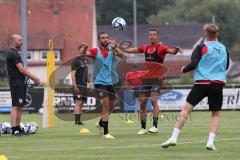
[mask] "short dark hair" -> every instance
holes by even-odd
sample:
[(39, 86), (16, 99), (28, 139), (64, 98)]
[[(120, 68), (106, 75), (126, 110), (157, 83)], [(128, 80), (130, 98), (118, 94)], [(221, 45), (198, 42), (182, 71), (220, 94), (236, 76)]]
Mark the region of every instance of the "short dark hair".
[(156, 33), (159, 34), (159, 30), (156, 29), (156, 28), (153, 28), (149, 29), (149, 32), (152, 31), (158, 32)]
[(98, 35), (98, 40), (99, 40), (101, 35), (104, 34), (108, 34), (105, 32), (99, 32)]
[(79, 50), (85, 45), (82, 44), (78, 46), (78, 50)]

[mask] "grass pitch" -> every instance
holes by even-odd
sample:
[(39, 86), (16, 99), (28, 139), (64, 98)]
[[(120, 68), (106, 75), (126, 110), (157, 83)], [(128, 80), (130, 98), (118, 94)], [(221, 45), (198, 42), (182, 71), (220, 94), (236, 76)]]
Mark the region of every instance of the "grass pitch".
[[(209, 151), (205, 149), (205, 147), (208, 137), (209, 132), (210, 112), (193, 112), (181, 133), (176, 147), (165, 149), (160, 148), (161, 143), (169, 138), (175, 123), (174, 116), (176, 116), (178, 112), (165, 112), (165, 118), (162, 118), (159, 122), (160, 133), (156, 134), (136, 135), (140, 125), (138, 120), (134, 113), (123, 114), (117, 113), (112, 114), (109, 126), (111, 134), (117, 138), (113, 140), (103, 139), (99, 134), (95, 127), (95, 123), (99, 119), (95, 119), (85, 122), (85, 126), (90, 130), (90, 133), (85, 135), (79, 132), (81, 127), (73, 125), (73, 122), (62, 121), (56, 118), (55, 119), (55, 127), (51, 129), (41, 129), (41, 116), (36, 114), (27, 114), (23, 115), (23, 122), (34, 121), (38, 123), (39, 127), (37, 134), (23, 137), (12, 137), (9, 135), (2, 135), (0, 138), (0, 155), (3, 154), (10, 160), (74, 160), (78, 159), (99, 160), (118, 160), (122, 159), (127, 160), (191, 160), (240, 160), (240, 154), (239, 150), (240, 146), (240, 129), (239, 125), (240, 121), (239, 115), (240, 111), (223, 111), (221, 114), (221, 122), (215, 144), (219, 151)], [(9, 121), (9, 115), (0, 115), (0, 122)], [(126, 120), (130, 118), (136, 122), (133, 124), (126, 124)], [(152, 122), (148, 121), (147, 127), (150, 128)]]

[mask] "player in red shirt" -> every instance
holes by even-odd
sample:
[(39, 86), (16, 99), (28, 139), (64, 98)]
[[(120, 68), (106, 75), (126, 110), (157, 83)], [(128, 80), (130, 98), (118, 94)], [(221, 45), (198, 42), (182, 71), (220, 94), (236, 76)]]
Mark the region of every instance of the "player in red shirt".
[[(159, 131), (157, 127), (159, 112), (158, 97), (160, 93), (160, 88), (159, 83), (157, 86), (155, 81), (155, 85), (150, 87), (149, 86), (144, 87), (140, 90), (145, 91), (143, 92), (138, 93), (137, 97), (138, 96), (141, 103), (140, 108), (141, 130), (136, 134), (144, 134), (148, 132), (155, 133)], [(160, 43), (159, 32), (157, 29), (150, 29), (149, 32), (149, 38), (150, 44), (139, 46), (141, 47), (135, 48), (128, 48), (123, 50), (124, 52), (131, 53), (144, 53), (145, 55), (145, 61), (151, 62), (162, 63), (163, 63), (166, 54), (170, 54), (175, 55), (180, 51), (181, 51), (180, 47), (176, 46), (173, 48), (171, 48), (165, 45)], [(148, 130), (146, 130), (146, 126), (147, 112), (146, 107), (149, 97), (153, 106), (153, 126)]]

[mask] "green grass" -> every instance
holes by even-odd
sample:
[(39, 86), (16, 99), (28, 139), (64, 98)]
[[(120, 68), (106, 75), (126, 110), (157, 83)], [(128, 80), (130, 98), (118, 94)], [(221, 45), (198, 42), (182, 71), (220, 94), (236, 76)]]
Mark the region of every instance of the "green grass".
[[(111, 114), (110, 132), (117, 138), (114, 140), (107, 140), (102, 138), (98, 133), (95, 127), (95, 123), (97, 119), (85, 122), (87, 128), (91, 130), (90, 134), (84, 135), (79, 133), (80, 128), (72, 125), (74, 122), (66, 122), (55, 118), (55, 127), (52, 129), (45, 129), (39, 128), (37, 134), (29, 136), (19, 137), (12, 137), (9, 135), (3, 135), (0, 138), (0, 154), (4, 154), (9, 160), (74, 160), (78, 159), (99, 160), (110, 160), (114, 159), (135, 160), (169, 160), (191, 160), (195, 159), (204, 160), (240, 160), (240, 155), (239, 151), (240, 145), (240, 129), (239, 124), (240, 120), (239, 115), (240, 111), (224, 111), (221, 115), (221, 123), (215, 144), (219, 151), (208, 151), (204, 149), (208, 138), (209, 129), (210, 113), (208, 112), (193, 112), (191, 121), (188, 121), (179, 138), (177, 146), (173, 148), (165, 149), (160, 148), (160, 144), (168, 138), (171, 134), (175, 121), (170, 118), (172, 114), (176, 115), (177, 111), (173, 113), (167, 112), (166, 114), (169, 118), (169, 120), (162, 120), (159, 122), (160, 134), (135, 135), (139, 128), (139, 123), (135, 117), (136, 124), (126, 124), (125, 115), (123, 114)], [(23, 115), (23, 122), (32, 121), (36, 121), (41, 127), (41, 116), (36, 114), (28, 115)], [(0, 115), (0, 122), (9, 121), (9, 115)], [(148, 123), (148, 127), (152, 126), (150, 120)]]

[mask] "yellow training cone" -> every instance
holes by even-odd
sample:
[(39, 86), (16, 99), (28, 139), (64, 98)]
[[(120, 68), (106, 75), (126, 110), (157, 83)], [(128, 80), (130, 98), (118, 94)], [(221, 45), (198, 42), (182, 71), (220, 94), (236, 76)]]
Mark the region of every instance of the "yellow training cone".
[(125, 123), (130, 124), (134, 124), (135, 122), (131, 120), (129, 120)]
[(4, 155), (0, 155), (0, 160), (7, 160), (7, 159)]
[(81, 130), (80, 128), (80, 133), (85, 134), (90, 133), (90, 131), (86, 128), (82, 128)]

